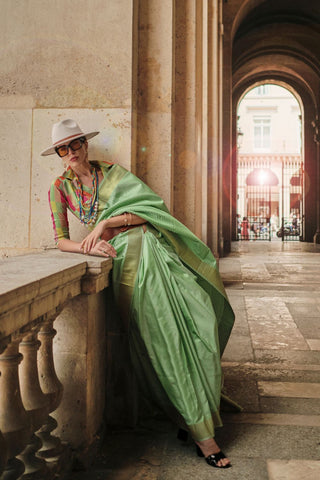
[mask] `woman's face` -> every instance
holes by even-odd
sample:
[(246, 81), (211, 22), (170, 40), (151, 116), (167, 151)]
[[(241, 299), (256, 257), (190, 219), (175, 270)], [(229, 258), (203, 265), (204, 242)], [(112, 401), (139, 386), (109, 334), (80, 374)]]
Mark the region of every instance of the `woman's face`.
[(88, 163), (88, 143), (86, 139), (82, 144), (81, 148), (74, 151), (69, 146), (68, 154), (63, 157), (63, 161), (65, 166), (70, 166), (68, 167), (75, 168), (80, 167)]

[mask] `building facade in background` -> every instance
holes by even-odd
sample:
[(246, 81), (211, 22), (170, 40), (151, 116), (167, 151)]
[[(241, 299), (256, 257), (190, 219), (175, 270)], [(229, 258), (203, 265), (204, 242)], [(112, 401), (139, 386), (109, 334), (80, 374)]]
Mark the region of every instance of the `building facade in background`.
[[(270, 239), (274, 237), (281, 237), (281, 228), (288, 236), (299, 239), (302, 233), (303, 205), (304, 190), (302, 139), (302, 116), (299, 103), (292, 93), (279, 85), (271, 84), (261, 84), (250, 90), (241, 100), (238, 107), (237, 140), (238, 159), (237, 164), (237, 217), (239, 225), (238, 234), (239, 239)], [(248, 232), (241, 230), (242, 219), (247, 219), (249, 225)]]

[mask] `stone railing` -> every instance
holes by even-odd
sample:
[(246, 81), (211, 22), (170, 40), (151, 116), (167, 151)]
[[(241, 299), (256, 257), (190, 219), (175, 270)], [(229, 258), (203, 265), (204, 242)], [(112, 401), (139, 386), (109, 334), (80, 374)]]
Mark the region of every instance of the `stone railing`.
[(112, 264), (110, 259), (50, 251), (5, 259), (0, 264), (0, 479), (51, 479), (63, 478), (77, 456), (90, 458), (90, 451), (96, 443), (102, 423), (105, 400), (105, 343), (106, 297), (104, 290), (108, 285), (109, 274)]

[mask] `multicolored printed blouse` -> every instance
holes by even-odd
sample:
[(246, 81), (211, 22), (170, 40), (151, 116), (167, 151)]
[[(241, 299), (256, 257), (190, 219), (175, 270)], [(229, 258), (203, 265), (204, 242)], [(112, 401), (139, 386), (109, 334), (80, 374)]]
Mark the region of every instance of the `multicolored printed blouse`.
[[(48, 193), (55, 239), (56, 243), (63, 238), (69, 239), (69, 228), (67, 212), (68, 208), (80, 221), (80, 213), (79, 200), (76, 193), (77, 189), (76, 182), (77, 176), (71, 168), (66, 171), (53, 182)], [(83, 207), (86, 214), (89, 210), (92, 195), (92, 191), (89, 187), (83, 186)], [(102, 193), (104, 193), (104, 179), (98, 184), (99, 198), (98, 216), (103, 209), (108, 197)], [(89, 162), (95, 168), (101, 170), (104, 178), (109, 169), (114, 165), (106, 162)], [(94, 225), (88, 228), (93, 229)]]

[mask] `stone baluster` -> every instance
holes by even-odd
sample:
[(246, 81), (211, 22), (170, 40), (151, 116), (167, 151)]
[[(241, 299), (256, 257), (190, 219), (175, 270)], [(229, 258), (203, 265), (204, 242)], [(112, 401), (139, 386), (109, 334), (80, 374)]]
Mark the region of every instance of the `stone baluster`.
[[(7, 449), (6, 445), (5, 440), (0, 430), (0, 475), (1, 475), (5, 467), (7, 460)], [(1, 396), (1, 392), (0, 394)]]
[[(20, 343), (20, 352), (23, 356), (24, 360), (19, 367), (19, 374), (21, 394), (23, 405), (30, 417), (31, 422), (32, 432), (39, 430), (45, 422), (49, 412), (49, 399), (41, 390), (39, 381), (37, 359), (37, 353), (40, 346), (40, 342), (37, 338), (37, 332), (29, 332)], [(51, 472), (45, 461), (34, 454), (42, 447), (40, 439), (33, 434), (28, 445), (18, 458), (24, 462), (25, 467), (25, 471), (19, 480), (41, 480), (45, 478), (48, 480), (51, 478)]]
[(20, 392), (20, 388), (18, 372), (18, 366), (22, 359), (22, 355), (19, 352), (19, 342), (16, 340), (9, 344), (0, 357), (0, 427), (7, 446), (8, 457), (9, 459), (0, 480), (15, 480), (23, 474), (24, 470), (24, 464), (15, 457), (25, 448), (30, 438), (31, 430), (30, 419), (23, 405)]
[[(46, 320), (42, 324), (38, 334), (41, 344), (38, 357), (39, 379), (41, 388), (49, 400), (49, 413), (53, 412), (59, 405), (62, 399), (63, 387), (56, 375), (53, 358), (53, 339), (56, 333), (53, 327), (53, 320)], [(46, 460), (51, 470), (56, 473), (65, 468), (65, 452), (60, 440), (57, 436), (50, 435), (57, 426), (56, 420), (52, 417), (48, 415), (46, 420), (40, 429), (37, 433), (42, 442), (42, 447), (38, 452), (38, 456)]]

